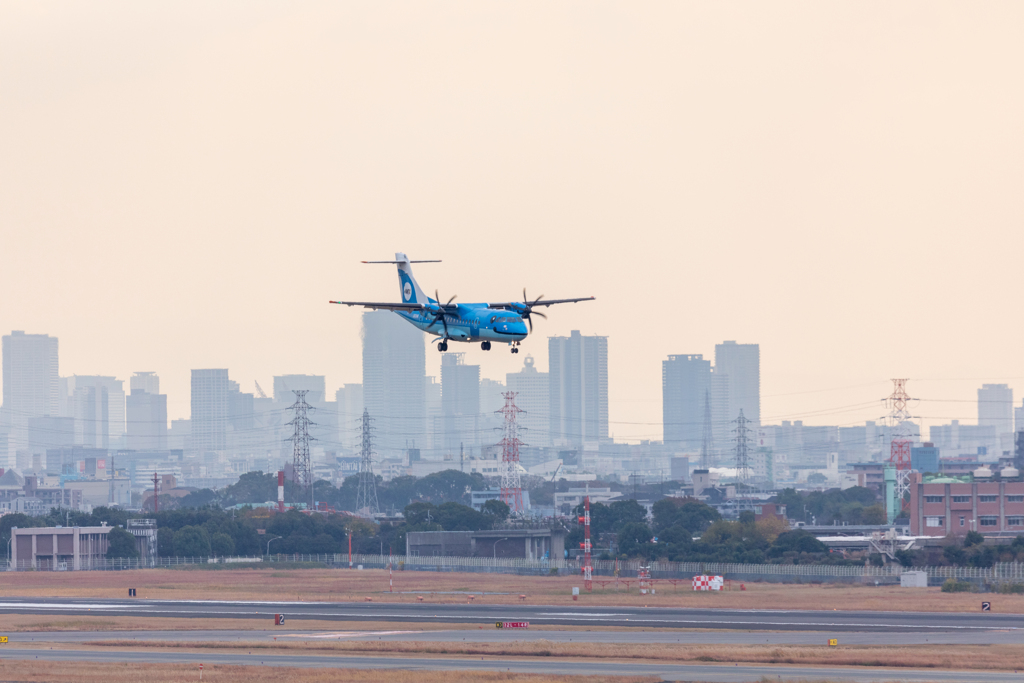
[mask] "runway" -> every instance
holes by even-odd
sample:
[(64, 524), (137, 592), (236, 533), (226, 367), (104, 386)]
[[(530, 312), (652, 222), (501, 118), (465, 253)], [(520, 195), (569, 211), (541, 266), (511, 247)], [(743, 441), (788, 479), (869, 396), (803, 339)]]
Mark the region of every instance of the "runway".
[[(836, 636), (834, 632), (787, 631), (783, 632), (736, 631), (644, 631), (520, 630), (506, 631), (493, 628), (477, 630), (383, 631), (297, 631), (286, 626), (261, 630), (122, 631), (66, 631), (9, 633), (10, 645), (26, 642), (79, 643), (116, 640), (199, 642), (258, 642), (269, 641), (288, 642), (347, 641), (509, 643), (516, 641), (546, 641), (562, 643), (630, 644), (739, 645), (823, 645)], [(839, 640), (842, 645), (909, 645), (942, 644), (963, 645), (1024, 644), (1024, 630), (973, 630), (965, 631), (912, 632), (844, 632)]]
[(361, 621), (418, 623), (435, 622), (490, 626), (499, 621), (526, 621), (536, 625), (553, 625), (577, 628), (602, 627), (666, 628), (836, 632), (921, 632), (990, 630), (997, 629), (1015, 630), (1024, 626), (1024, 615), (990, 613), (952, 613), (750, 610), (613, 607), (453, 604), (281, 602), (189, 601), (17, 598), (8, 598), (0, 602), (0, 612), (23, 614), (102, 615), (109, 616), (262, 619), (272, 620), (275, 613), (285, 614), (287, 620)]
[(746, 683), (777, 678), (784, 680), (821, 680), (878, 683), (893, 681), (947, 683), (1019, 683), (1021, 675), (1014, 673), (926, 670), (881, 668), (860, 669), (843, 667), (741, 666), (696, 664), (692, 665), (549, 660), (533, 661), (524, 659), (379, 656), (347, 656), (239, 654), (215, 653), (104, 651), (10, 649), (0, 651), (0, 658), (9, 659), (87, 662), (188, 663), (211, 665), (260, 665), (264, 666), (453, 671), (507, 671), (521, 673), (579, 675), (655, 676), (667, 681), (704, 681), (710, 683)]

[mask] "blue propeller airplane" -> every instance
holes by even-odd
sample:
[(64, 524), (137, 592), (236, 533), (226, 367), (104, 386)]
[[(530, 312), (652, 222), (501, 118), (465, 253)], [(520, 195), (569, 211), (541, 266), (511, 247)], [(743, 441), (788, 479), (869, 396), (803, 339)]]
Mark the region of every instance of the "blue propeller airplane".
[(482, 350), (490, 350), (492, 341), (510, 344), (512, 354), (519, 352), (518, 346), (532, 331), (532, 316), (547, 317), (544, 313), (533, 309), (558, 304), (594, 300), (595, 297), (544, 300), (542, 296), (530, 302), (524, 289), (522, 302), (454, 304), (455, 296), (442, 304), (436, 290), (434, 298), (428, 298), (413, 276), (411, 263), (438, 263), (438, 260), (411, 261), (403, 253), (396, 253), (394, 261), (364, 261), (363, 263), (397, 265), (402, 303), (332, 301), (328, 303), (393, 311), (419, 329), (437, 336), (437, 349), (442, 352), (447, 351), (449, 340), (464, 342), (480, 342)]

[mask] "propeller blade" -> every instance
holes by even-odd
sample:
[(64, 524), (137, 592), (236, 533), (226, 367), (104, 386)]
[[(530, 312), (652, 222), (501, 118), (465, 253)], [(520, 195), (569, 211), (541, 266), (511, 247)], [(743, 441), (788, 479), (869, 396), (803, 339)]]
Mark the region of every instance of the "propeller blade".
[(533, 328), (531, 316), (527, 315), (523, 317), (528, 321), (530, 331), (532, 334)]
[(531, 315), (536, 315), (545, 319), (548, 317), (543, 312), (537, 311), (531, 311)]

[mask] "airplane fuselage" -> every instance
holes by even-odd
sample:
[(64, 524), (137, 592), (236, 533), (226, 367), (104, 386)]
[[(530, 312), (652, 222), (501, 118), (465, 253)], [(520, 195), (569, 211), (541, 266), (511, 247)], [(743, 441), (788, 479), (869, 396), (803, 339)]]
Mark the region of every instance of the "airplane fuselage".
[[(520, 315), (506, 309), (492, 309), (485, 303), (479, 304), (459, 304), (446, 311), (443, 322), (428, 311), (394, 311), (419, 329), (442, 338), (466, 342), (489, 341), (503, 343), (511, 343), (523, 341), (528, 335), (527, 326)], [(444, 329), (447, 324), (447, 335)]]

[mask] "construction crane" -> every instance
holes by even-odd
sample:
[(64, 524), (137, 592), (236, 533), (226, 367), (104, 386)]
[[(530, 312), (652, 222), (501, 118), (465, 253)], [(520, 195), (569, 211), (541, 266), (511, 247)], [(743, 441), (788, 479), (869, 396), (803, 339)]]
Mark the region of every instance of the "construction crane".
[(555, 479), (563, 464), (561, 461), (556, 468), (556, 469), (552, 475), (550, 482), (553, 483)]
[(262, 389), (259, 384), (256, 380), (255, 385), (256, 391), (259, 397), (264, 399), (268, 398), (268, 397)]

